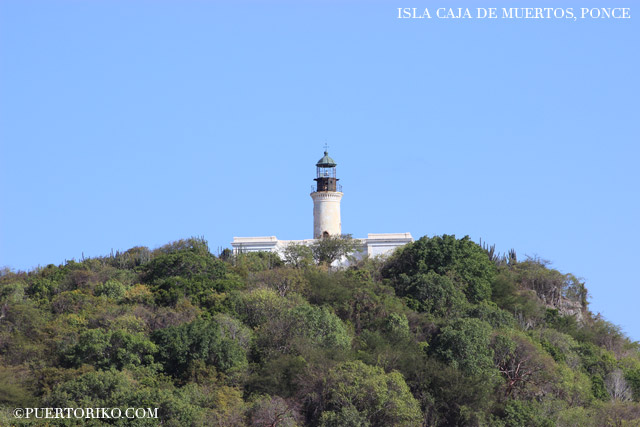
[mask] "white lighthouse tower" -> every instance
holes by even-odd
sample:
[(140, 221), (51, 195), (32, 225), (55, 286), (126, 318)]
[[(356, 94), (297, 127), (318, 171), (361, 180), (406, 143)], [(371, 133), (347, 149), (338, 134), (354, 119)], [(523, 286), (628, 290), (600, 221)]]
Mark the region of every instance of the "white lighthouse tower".
[[(340, 204), (343, 194), (336, 175), (336, 163), (328, 154), (325, 147), (324, 155), (316, 164), (316, 185), (312, 187), (311, 195), (314, 205), (313, 213), (314, 227), (313, 239), (295, 240), (280, 240), (275, 236), (243, 237), (234, 237), (232, 242), (233, 254), (239, 254), (253, 252), (274, 252), (284, 257), (288, 247), (293, 244), (311, 246), (319, 239), (331, 236), (340, 236), (342, 232), (341, 223)], [(371, 257), (389, 255), (397, 248), (413, 241), (411, 233), (385, 233), (377, 234), (369, 233), (367, 238), (354, 239), (359, 246), (352, 256), (356, 259), (364, 255)], [(342, 260), (336, 263), (341, 266), (345, 265)]]
[(340, 202), (343, 195), (341, 190), (341, 186), (337, 184), (338, 178), (336, 178), (336, 163), (325, 150), (323, 157), (316, 163), (317, 177), (314, 179), (317, 183), (315, 191), (310, 194), (314, 203), (313, 218), (314, 216), (314, 239), (317, 239), (330, 236), (337, 236), (341, 235), (341, 227)]

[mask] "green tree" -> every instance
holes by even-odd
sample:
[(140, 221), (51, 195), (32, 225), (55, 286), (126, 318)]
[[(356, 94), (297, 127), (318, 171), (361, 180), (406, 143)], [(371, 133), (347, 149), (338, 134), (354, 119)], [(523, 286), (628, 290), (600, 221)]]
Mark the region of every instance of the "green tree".
[(308, 290), (308, 282), (304, 275), (303, 271), (299, 269), (287, 267), (283, 267), (262, 271), (254, 274), (250, 280), (258, 285), (265, 285), (273, 289), (281, 296), (285, 296), (292, 292), (302, 294)]
[(509, 400), (505, 407), (505, 420), (508, 426), (519, 427), (533, 426), (548, 427), (554, 427), (555, 423), (550, 419), (545, 416), (544, 412), (536, 402), (529, 402), (517, 400)]
[(530, 328), (538, 324), (542, 323), (545, 316), (545, 307), (540, 304), (540, 300), (534, 291), (523, 287), (518, 282), (519, 278), (513, 268), (502, 266), (499, 273), (492, 282), (492, 300), (502, 309), (514, 314), (518, 321), (520, 326), (524, 328)]
[(271, 397), (267, 395), (258, 397), (253, 403), (248, 412), (249, 426), (254, 427), (274, 426), (281, 427), (298, 427), (297, 419), (299, 416), (293, 403), (278, 396)]
[(277, 354), (305, 354), (316, 349), (329, 350), (340, 355), (349, 349), (351, 345), (351, 338), (344, 323), (330, 309), (311, 306), (305, 302), (288, 309), (283, 309), (276, 312), (257, 328), (256, 335), (257, 353), (261, 355), (263, 359), (273, 357)]
[(493, 372), (493, 351), (490, 346), (492, 329), (489, 324), (481, 320), (473, 318), (461, 318), (444, 327), (434, 342), (432, 351), (442, 360), (460, 369), (467, 375), (482, 376), (491, 376)]
[(442, 276), (447, 276), (458, 283), (470, 302), (475, 303), (491, 298), (491, 283), (497, 272), (495, 264), (491, 261), (485, 251), (478, 245), (470, 240), (468, 236), (458, 240), (454, 236), (444, 235), (430, 238), (426, 236), (399, 249), (389, 260), (382, 271), (383, 277), (390, 279), (395, 286), (396, 279), (404, 274), (410, 277), (420, 274), (425, 274), (432, 272)]
[(322, 413), (320, 424), (321, 427), (370, 427), (371, 425), (365, 414), (361, 413), (352, 405), (342, 406), (339, 410), (333, 411), (326, 411)]
[(633, 397), (635, 401), (640, 401), (640, 367), (635, 369), (628, 371), (625, 377), (631, 388), (633, 392)]
[(282, 354), (281, 355), (268, 358), (260, 364), (254, 364), (252, 374), (246, 383), (247, 388), (250, 392), (265, 393), (289, 398), (295, 395), (299, 388), (305, 369), (312, 366), (304, 357), (298, 355)]
[(577, 302), (583, 308), (587, 308), (587, 299), (588, 295), (584, 283), (571, 274), (563, 274), (554, 269), (547, 268), (548, 262), (537, 259), (531, 259), (526, 261), (517, 263), (513, 268), (518, 277), (518, 281), (522, 287), (533, 290), (547, 304), (558, 305), (561, 298)]
[(131, 333), (123, 330), (107, 331), (100, 329), (89, 329), (82, 333), (78, 338), (77, 342), (64, 353), (64, 359), (72, 366), (79, 366), (83, 364), (90, 364), (100, 369), (106, 369), (113, 367), (120, 369), (126, 366), (132, 365), (151, 364), (154, 360), (153, 356), (158, 348), (141, 333)]
[(509, 313), (497, 307), (495, 303), (491, 301), (484, 301), (470, 308), (467, 313), (470, 317), (474, 317), (485, 321), (495, 328), (514, 327), (516, 322), (513, 316)]
[(250, 272), (259, 272), (283, 266), (283, 262), (279, 255), (275, 252), (263, 251), (256, 252), (240, 253), (233, 256), (232, 261), (237, 270), (242, 276), (246, 276)]
[(123, 297), (127, 289), (127, 287), (117, 280), (111, 279), (101, 284), (98, 284), (94, 290), (94, 294), (97, 296), (105, 296), (112, 299), (117, 300)]
[(238, 318), (250, 327), (255, 328), (265, 323), (270, 319), (278, 318), (283, 311), (296, 305), (297, 302), (287, 297), (280, 296), (275, 290), (267, 288), (259, 288), (236, 295), (237, 299), (234, 309)]
[(218, 323), (212, 320), (197, 320), (192, 322), (155, 331), (151, 337), (158, 347), (157, 359), (164, 367), (166, 372), (175, 376), (185, 376), (197, 361), (210, 365), (223, 372), (229, 372), (243, 367), (247, 365), (246, 353), (241, 344), (237, 341), (228, 332), (224, 332)]
[(576, 350), (581, 360), (583, 367), (589, 375), (591, 380), (593, 393), (596, 398), (604, 401), (609, 400), (610, 396), (606, 390), (604, 380), (608, 374), (614, 370), (617, 363), (614, 355), (610, 352), (590, 342), (586, 342), (579, 345)]
[(107, 259), (110, 265), (122, 269), (129, 269), (131, 270), (148, 262), (151, 260), (152, 254), (150, 250), (147, 247), (138, 246), (131, 248), (124, 252), (117, 252)]
[(543, 350), (542, 346), (534, 342), (523, 333), (513, 330), (505, 330), (495, 335), (492, 343), (495, 364), (505, 381), (505, 396), (531, 397), (549, 393), (552, 383), (558, 376), (555, 370), (555, 364), (550, 356)]
[(379, 427), (392, 426), (415, 426), (421, 424), (422, 418), (418, 403), (412, 395), (402, 375), (396, 371), (385, 373), (381, 368), (367, 365), (359, 361), (343, 363), (328, 371), (324, 384), (324, 407), (320, 425), (329, 426), (348, 420), (353, 420), (355, 425)]
[(32, 406), (36, 403), (33, 387), (29, 384), (29, 378), (27, 374), (28, 370), (21, 366), (0, 366), (0, 407), (3, 406), (17, 407)]
[(119, 406), (121, 396), (126, 395), (128, 391), (134, 388), (134, 381), (126, 373), (114, 370), (107, 370), (87, 373), (79, 377), (63, 383), (58, 384), (50, 394), (43, 399), (44, 403), (54, 407), (86, 407), (85, 404), (90, 407), (94, 405), (100, 407)]
[(424, 413), (425, 425), (434, 426), (494, 425), (484, 419), (494, 405), (495, 401), (494, 387), (495, 381), (482, 375), (468, 375), (456, 367), (432, 357), (423, 356), (415, 358), (403, 368), (407, 382), (414, 394), (419, 400)]
[(283, 256), (285, 264), (295, 268), (305, 268), (313, 264), (314, 259), (314, 255), (312, 249), (308, 246), (304, 244), (300, 244), (292, 242), (285, 247), (283, 252)]
[(311, 250), (316, 263), (329, 266), (335, 261), (340, 260), (342, 257), (351, 255), (357, 248), (357, 243), (350, 234), (345, 234), (338, 236), (330, 236), (317, 239), (311, 244)]
[(211, 293), (222, 292), (242, 286), (242, 282), (237, 275), (230, 273), (228, 264), (218, 259), (210, 253), (204, 241), (190, 239), (186, 241), (180, 241), (157, 250), (153, 259), (142, 267), (141, 279), (152, 285), (156, 301), (163, 305), (173, 305), (183, 297), (188, 297), (194, 302), (201, 302), (210, 297)]
[(32, 301), (26, 300), (25, 302), (15, 303), (0, 303), (0, 366), (6, 364), (20, 364), (30, 361), (38, 361), (45, 360), (49, 350), (46, 342), (48, 335), (46, 330), (47, 324), (51, 317), (46, 311), (38, 309)]
[(153, 283), (158, 280), (173, 277), (181, 277), (187, 279), (205, 279), (211, 281), (223, 278), (227, 272), (227, 268), (225, 263), (214, 256), (209, 252), (205, 242), (190, 241), (181, 241), (174, 243), (174, 246), (164, 247), (158, 250), (158, 254), (148, 263), (144, 265), (142, 273), (145, 281)]
[(351, 339), (344, 324), (341, 319), (328, 309), (324, 307), (322, 308), (305, 304), (294, 308), (285, 315), (293, 320), (297, 327), (297, 333), (310, 340), (321, 347), (330, 348), (337, 350), (345, 351), (349, 349), (351, 344)]
[[(109, 424), (120, 426), (153, 426), (160, 425), (172, 427), (204, 425), (204, 409), (191, 403), (194, 397), (186, 393), (188, 387), (178, 390), (169, 382), (150, 377), (148, 373), (142, 374), (142, 378), (136, 378), (135, 372), (129, 371), (111, 370), (89, 372), (56, 385), (52, 391), (43, 397), (43, 405), (48, 407), (95, 408), (120, 408), (124, 415), (126, 408), (158, 408), (159, 420), (149, 418), (129, 419), (125, 418), (109, 420)], [(101, 426), (101, 421), (92, 424), (90, 420), (83, 420), (82, 425)]]
[(460, 288), (451, 278), (438, 274), (433, 271), (425, 273), (419, 273), (410, 276), (402, 273), (395, 281), (395, 284), (398, 295), (406, 297), (416, 301), (413, 305), (417, 310), (425, 312), (437, 317), (455, 317), (460, 315), (469, 305), (464, 293)]

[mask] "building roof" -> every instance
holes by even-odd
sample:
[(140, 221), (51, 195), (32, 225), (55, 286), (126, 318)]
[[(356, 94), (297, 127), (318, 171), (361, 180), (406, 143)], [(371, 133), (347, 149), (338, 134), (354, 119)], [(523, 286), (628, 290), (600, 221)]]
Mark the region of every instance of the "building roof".
[(328, 154), (328, 151), (324, 151), (324, 156), (317, 162), (316, 166), (319, 167), (329, 168), (332, 167), (336, 167), (337, 164), (335, 162)]

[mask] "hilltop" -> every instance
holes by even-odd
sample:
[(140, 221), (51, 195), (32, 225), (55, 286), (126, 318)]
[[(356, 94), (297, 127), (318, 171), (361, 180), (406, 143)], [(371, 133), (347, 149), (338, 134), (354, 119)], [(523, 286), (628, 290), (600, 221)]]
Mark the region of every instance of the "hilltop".
[[(423, 238), (400, 248), (389, 258), (364, 259), (343, 270), (329, 269), (317, 250), (290, 252), (284, 261), (273, 253), (232, 254), (228, 249), (214, 257), (203, 239), (191, 238), (153, 249), (138, 247), (106, 256), (50, 265), (27, 272), (3, 271), (0, 277), (0, 405), (0, 425), (32, 425), (11, 415), (15, 407), (131, 407), (158, 408), (159, 420), (107, 420), (110, 425), (217, 426), (632, 426), (640, 426), (640, 345), (627, 338), (620, 329), (589, 310), (586, 285), (574, 275), (560, 273), (539, 259), (518, 260), (515, 251), (499, 256), (492, 247), (447, 235)], [(53, 425), (102, 425), (101, 420), (50, 420)]]

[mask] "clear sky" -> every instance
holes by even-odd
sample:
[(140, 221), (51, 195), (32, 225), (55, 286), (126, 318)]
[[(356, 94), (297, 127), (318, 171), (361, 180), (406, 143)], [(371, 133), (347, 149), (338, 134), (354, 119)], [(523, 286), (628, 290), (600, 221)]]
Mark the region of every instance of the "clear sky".
[[(451, 234), (485, 240), (502, 252), (514, 248), (522, 260), (527, 255), (550, 260), (555, 268), (584, 278), (591, 295), (591, 309), (618, 325), (633, 338), (640, 341), (639, 280), (640, 156), (640, 9), (634, 1), (564, 1), (562, 8), (631, 6), (631, 19), (398, 19), (397, 8), (470, 7), (514, 7), (523, 2), (483, 1), (210, 1), (105, 1), (0, 1), (0, 265), (19, 270), (122, 250), (138, 245), (153, 247), (184, 237), (205, 236), (213, 252), (229, 246), (233, 236), (276, 236), (282, 239), (312, 238), (312, 201), (309, 194), (317, 162), (327, 142), (343, 186), (342, 231), (360, 238), (375, 232), (411, 232), (414, 237)], [(547, 7), (560, 2), (537, 0), (527, 6)]]

